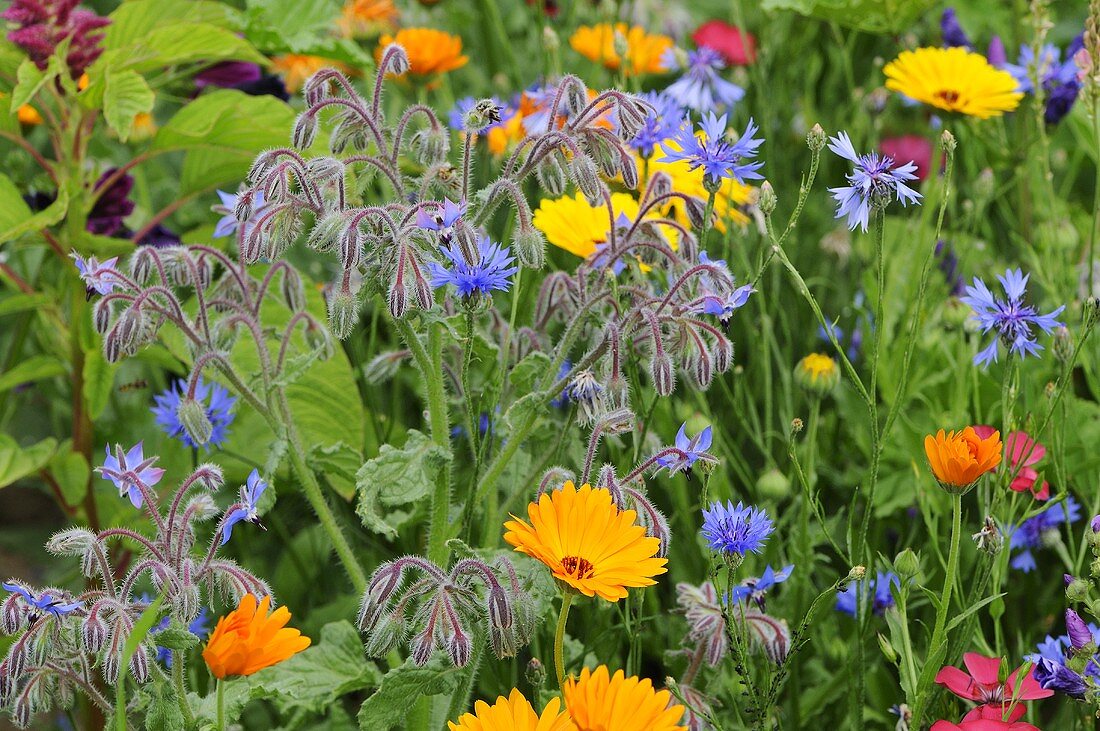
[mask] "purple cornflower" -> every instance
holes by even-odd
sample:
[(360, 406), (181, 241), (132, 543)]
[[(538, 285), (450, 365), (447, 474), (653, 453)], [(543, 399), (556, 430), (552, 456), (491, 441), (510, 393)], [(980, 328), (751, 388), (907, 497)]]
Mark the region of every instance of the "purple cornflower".
[(151, 488), (159, 482), (165, 473), (165, 469), (152, 467), (159, 457), (155, 456), (145, 459), (143, 452), (143, 442), (139, 442), (125, 453), (118, 444), (113, 455), (109, 445), (105, 446), (106, 455), (103, 465), (97, 469), (104, 478), (111, 480), (119, 490), (120, 497), (127, 496), (135, 508), (141, 508), (144, 502), (141, 489), (126, 474), (131, 473), (147, 487)]
[(729, 593), (729, 602), (739, 602), (750, 599), (763, 610), (765, 593), (770, 589), (789, 578), (793, 571), (794, 564), (785, 567), (777, 572), (768, 564), (760, 577), (745, 579), (742, 584), (731, 589)]
[(465, 214), (467, 207), (466, 201), (454, 202), (445, 197), (443, 203), (437, 207), (433, 208), (422, 206), (417, 209), (416, 222), (420, 228), (436, 231), (447, 235), (456, 222)]
[[(1073, 697), (1081, 698), (1087, 689), (1089, 678), (1095, 683), (1100, 683), (1100, 667), (1094, 658), (1088, 660), (1085, 665), (1083, 675), (1067, 667), (1071, 656), (1070, 648), (1078, 649), (1090, 643), (1100, 644), (1100, 627), (1093, 623), (1082, 623), (1076, 627), (1077, 643), (1073, 642), (1069, 633), (1056, 637), (1048, 636), (1037, 645), (1038, 652), (1024, 656), (1026, 660), (1035, 664), (1035, 676), (1042, 688), (1054, 690)], [(1068, 616), (1067, 609), (1067, 626), (1071, 621)]]
[(864, 155), (857, 154), (846, 132), (842, 131), (829, 140), (829, 149), (839, 156), (855, 164), (853, 172), (847, 175), (848, 186), (829, 189), (837, 203), (836, 218), (847, 217), (847, 224), (850, 230), (854, 230), (858, 224), (865, 233), (868, 228), (870, 210), (874, 206), (885, 207), (894, 196), (904, 206), (910, 203), (918, 203), (922, 196), (907, 186), (904, 182), (918, 179), (915, 173), (917, 167), (913, 161), (896, 167), (892, 157), (880, 155), (874, 152)]
[(676, 101), (682, 106), (698, 112), (713, 112), (719, 105), (732, 106), (741, 100), (745, 94), (744, 89), (722, 78), (718, 72), (725, 68), (726, 64), (721, 54), (717, 51), (705, 46), (688, 53), (688, 66), (686, 74), (666, 88), (665, 93)]
[(971, 43), (965, 31), (959, 22), (956, 12), (953, 7), (948, 7), (943, 12), (940, 23), (944, 46), (949, 48), (952, 47), (963, 47), (969, 49), (973, 48)]
[(764, 179), (757, 171), (763, 166), (763, 162), (743, 163), (743, 159), (754, 158), (764, 140), (752, 138), (758, 129), (751, 118), (743, 135), (734, 143), (727, 142), (725, 137), (727, 117), (724, 113), (720, 118), (710, 112), (700, 124), (701, 137), (689, 122), (685, 122), (670, 139), (661, 144), (666, 155), (659, 161), (664, 162), (687, 162), (692, 170), (702, 167), (708, 183), (715, 184), (732, 177), (742, 184), (748, 179)]
[(86, 286), (88, 297), (95, 293), (106, 295), (113, 291), (114, 287), (120, 283), (112, 272), (117, 265), (118, 257), (113, 257), (100, 263), (93, 255), (86, 258), (81, 256), (74, 250), (70, 254), (82, 280)]
[(155, 397), (155, 405), (151, 410), (155, 417), (156, 422), (166, 434), (181, 441), (191, 448), (218, 446), (223, 443), (228, 436), (228, 430), (235, 417), (232, 410), (236, 402), (236, 398), (230, 395), (227, 389), (216, 383), (207, 383), (200, 377), (196, 385), (194, 397), (199, 403), (205, 403), (207, 416), (213, 427), (209, 441), (203, 444), (196, 444), (179, 419), (178, 412), (181, 400), (187, 391), (187, 381), (180, 380)]
[(1064, 62), (1061, 49), (1049, 43), (1042, 47), (1037, 58), (1033, 48), (1026, 45), (1021, 46), (1017, 64), (1005, 64), (1004, 68), (1016, 78), (1021, 92), (1035, 93), (1033, 76), (1037, 76), (1043, 88), (1046, 102), (1044, 117), (1047, 124), (1056, 124), (1069, 113), (1082, 88), (1074, 55), (1083, 47), (1083, 35), (1078, 35), (1068, 46)]
[(685, 112), (679, 103), (666, 93), (654, 92), (647, 92), (638, 97), (654, 108), (649, 112), (641, 128), (629, 143), (644, 159), (652, 156), (658, 145), (676, 134), (684, 122)]
[[(230, 194), (218, 189), (217, 193), (222, 203), (212, 207), (213, 212), (223, 214), (216, 224), (213, 236), (217, 238), (228, 236), (236, 232), (240, 224), (235, 212), (240, 194)], [(265, 201), (263, 191), (258, 189), (253, 195), (253, 216), (264, 208)], [(247, 236), (251, 221), (245, 224), (245, 235)]]
[(982, 281), (975, 277), (973, 285), (965, 287), (966, 295), (959, 299), (971, 307), (983, 333), (995, 330), (997, 335), (989, 346), (975, 355), (973, 362), (978, 366), (998, 361), (998, 344), (1003, 343), (1008, 350), (1023, 358), (1029, 354), (1036, 355), (1044, 348), (1033, 337), (1032, 326), (1037, 327), (1049, 335), (1055, 328), (1064, 325), (1055, 318), (1065, 309), (1064, 305), (1045, 315), (1040, 314), (1035, 307), (1023, 304), (1027, 283), (1030, 275), (1023, 275), (1021, 269), (1007, 270), (1003, 276), (997, 276), (1008, 299), (997, 299)]
[[(40, 611), (50, 614), (59, 619), (64, 615), (83, 608), (83, 602), (66, 602), (59, 598), (54, 597), (49, 591), (43, 591), (37, 598), (26, 588), (14, 582), (1, 582), (0, 586), (5, 590), (18, 595), (28, 604)], [(34, 620), (32, 615), (32, 624)]]
[(1024, 521), (1018, 527), (1008, 526), (1005, 532), (1010, 535), (1010, 548), (1019, 551), (1010, 562), (1012, 567), (1027, 573), (1038, 567), (1032, 550), (1047, 547), (1060, 539), (1060, 528), (1067, 523), (1075, 522), (1080, 519), (1080, 506), (1072, 496), (1067, 496), (1064, 502), (1055, 503), (1050, 505), (1040, 513)]
[(740, 502), (735, 506), (730, 500), (724, 505), (716, 500), (709, 509), (703, 509), (704, 519), (702, 533), (712, 551), (716, 552), (741, 556), (748, 552), (759, 553), (770, 534), (774, 531), (774, 525), (763, 509), (745, 506)]
[(877, 578), (868, 580), (868, 584), (865, 590), (863, 581), (854, 581), (849, 583), (843, 591), (837, 593), (836, 609), (853, 617), (857, 616), (857, 605), (865, 591), (873, 595), (872, 602), (872, 610), (875, 615), (881, 616), (889, 609), (893, 607), (895, 603), (891, 590), (892, 585), (900, 586), (900, 578), (892, 572), (877, 572)]
[(240, 498), (239, 505), (227, 515), (222, 530), (221, 545), (225, 545), (230, 539), (233, 526), (241, 521), (248, 522), (263, 528), (258, 515), (258, 502), (269, 485), (260, 476), (257, 470), (253, 469), (247, 479), (247, 484), (240, 487)]
[(506, 291), (511, 287), (510, 277), (518, 271), (518, 267), (512, 266), (515, 261), (508, 248), (493, 242), (486, 236), (479, 239), (478, 244), (479, 262), (471, 264), (467, 261), (461, 248), (456, 244), (451, 244), (442, 248), (442, 252), (451, 265), (450, 270), (435, 262), (429, 262), (429, 269), (432, 276), (431, 285), (436, 288), (451, 284), (461, 297), (469, 297), (475, 294), (489, 295), (493, 290)]
[(675, 448), (684, 454), (670, 454), (658, 457), (657, 462), (660, 466), (668, 469), (670, 473), (683, 472), (689, 472), (697, 461), (716, 462), (715, 458), (708, 453), (713, 441), (712, 426), (707, 426), (693, 437), (689, 438), (686, 433), (686, 421), (681, 426), (675, 438)]

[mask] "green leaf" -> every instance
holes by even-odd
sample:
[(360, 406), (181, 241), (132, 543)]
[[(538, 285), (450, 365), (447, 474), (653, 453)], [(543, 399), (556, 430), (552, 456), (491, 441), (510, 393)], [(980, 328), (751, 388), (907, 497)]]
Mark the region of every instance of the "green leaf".
[(35, 63), (29, 59), (25, 59), (17, 69), (17, 83), (11, 94), (10, 110), (13, 114), (22, 106), (30, 101), (50, 77), (48, 71), (39, 70)]
[(180, 196), (224, 185), (235, 184), (244, 177), (255, 155), (263, 149), (287, 143), (295, 114), (289, 106), (272, 96), (250, 96), (235, 90), (221, 90), (202, 96), (186, 105), (159, 130), (152, 144), (152, 150), (164, 151), (181, 150), (186, 152), (180, 183)]
[(100, 45), (106, 50), (116, 50), (140, 44), (155, 29), (169, 27), (181, 23), (206, 23), (233, 30), (237, 25), (234, 11), (225, 4), (209, 0), (198, 0), (166, 3), (162, 0), (129, 0), (119, 5), (110, 15), (111, 24), (106, 27), (103, 40)]
[(0, 174), (0, 231), (5, 231), (22, 223), (31, 217), (33, 213), (22, 197), (21, 192), (7, 175)]
[(113, 387), (115, 373), (118, 367), (114, 364), (108, 363), (98, 348), (86, 350), (83, 370), (84, 394), (90, 417), (94, 420), (99, 418), (107, 404)]
[[(18, 292), (6, 297), (0, 301), (0, 316), (14, 314), (31, 310), (37, 310), (54, 301), (50, 296), (42, 294), (30, 294)], [(1, 202), (0, 204), (0, 218), (6, 213)], [(0, 174), (0, 190), (2, 187), (4, 178)], [(4, 197), (2, 191), (0, 191), (0, 198)], [(1, 228), (4, 223), (0, 223)]]
[(154, 683), (152, 692), (146, 694), (150, 700), (144, 721), (144, 727), (148, 729), (156, 729), (160, 731), (183, 731), (186, 726), (182, 711), (179, 705), (175, 690), (171, 683), (162, 681)]
[(0, 487), (5, 487), (28, 475), (36, 472), (48, 463), (56, 448), (57, 444), (56, 440), (52, 438), (45, 439), (27, 448), (23, 448), (9, 435), (0, 432)]
[[(154, 625), (159, 619), (159, 610), (165, 596), (162, 592), (142, 613), (134, 624), (133, 628), (126, 640), (119, 661), (119, 667), (124, 669), (128, 667), (134, 654)], [(113, 718), (114, 726), (119, 731), (126, 731), (128, 727), (126, 709), (125, 681), (126, 673), (122, 671), (116, 684), (115, 707)]]
[(34, 382), (65, 374), (66, 369), (63, 363), (54, 357), (43, 355), (35, 355), (20, 362), (12, 368), (0, 375), (0, 393), (25, 383)]
[(456, 668), (438, 654), (424, 666), (417, 666), (410, 657), (402, 666), (390, 670), (382, 680), (380, 688), (366, 700), (361, 707), (358, 715), (359, 727), (364, 731), (381, 731), (401, 725), (409, 710), (422, 696), (432, 696), (451, 693), (465, 672), (465, 668)]
[(259, 26), (274, 34), (292, 50), (302, 53), (321, 36), (329, 35), (333, 22), (342, 10), (335, 0), (247, 0), (246, 5), (249, 12), (249, 28)]
[(106, 85), (103, 102), (104, 115), (108, 124), (119, 136), (122, 141), (126, 141), (132, 129), (134, 117), (138, 114), (150, 112), (153, 108), (155, 96), (145, 79), (138, 72), (131, 70), (109, 71), (106, 77)]
[(934, 5), (935, 0), (763, 0), (761, 4), (762, 9), (769, 12), (791, 10), (807, 16), (874, 33), (897, 33), (912, 26), (926, 11)]
[[(38, 231), (58, 222), (65, 216), (68, 206), (68, 190), (63, 187), (58, 190), (57, 199), (45, 209), (25, 218), (15, 221), (9, 226), (0, 226), (0, 244), (13, 240), (31, 231)], [(4, 214), (0, 214), (0, 220), (4, 219)], [(17, 206), (17, 217), (20, 210)]]
[(50, 473), (59, 486), (64, 500), (70, 505), (76, 505), (84, 498), (91, 472), (89, 464), (83, 454), (71, 450), (71, 442), (67, 442), (50, 461), (48, 467)]
[(359, 494), (359, 500), (356, 510), (365, 527), (393, 539), (397, 537), (397, 529), (410, 517), (412, 513), (393, 511), (395, 507), (412, 505), (424, 500), (431, 493), (437, 474), (451, 458), (451, 452), (432, 442), (430, 438), (419, 431), (409, 429), (405, 445), (399, 449), (387, 444), (382, 446), (378, 456), (364, 463), (356, 475), (356, 487)]
[(527, 393), (533, 391), (537, 383), (546, 373), (550, 366), (551, 361), (548, 355), (540, 351), (534, 351), (518, 362), (512, 369), (508, 377), (511, 384), (516, 393)]
[(314, 472), (320, 475), (346, 500), (351, 500), (356, 494), (356, 474), (363, 462), (361, 451), (341, 442), (332, 445), (315, 447), (309, 454), (309, 463)]

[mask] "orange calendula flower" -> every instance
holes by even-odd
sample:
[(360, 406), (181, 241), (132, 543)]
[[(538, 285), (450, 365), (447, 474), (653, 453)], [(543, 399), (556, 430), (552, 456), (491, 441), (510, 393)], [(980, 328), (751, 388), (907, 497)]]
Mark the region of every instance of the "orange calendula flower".
[(928, 47), (904, 52), (884, 67), (887, 88), (937, 108), (983, 119), (998, 116), (1015, 109), (1023, 97), (1016, 79), (1005, 70), (996, 68), (982, 55), (961, 47), (944, 48)]
[(584, 668), (579, 677), (567, 679), (563, 689), (566, 707), (578, 731), (633, 731), (643, 729), (647, 731), (686, 731), (686, 727), (680, 724), (685, 712), (684, 706), (670, 703), (672, 696), (668, 690), (655, 691), (651, 681), (633, 676), (628, 678), (621, 669), (610, 675), (607, 667), (602, 665), (594, 671)]
[(408, 74), (415, 76), (428, 76), (447, 72), (463, 67), (468, 61), (468, 57), (462, 54), (462, 41), (459, 36), (428, 28), (407, 28), (399, 30), (393, 37), (387, 34), (379, 38), (379, 47), (375, 57), (380, 58), (382, 50), (391, 43), (397, 43), (405, 49), (410, 65)]
[[(649, 34), (640, 26), (628, 26), (624, 23), (611, 24), (603, 23), (593, 26), (582, 26), (571, 36), (570, 43), (573, 49), (583, 56), (613, 70), (622, 69), (627, 76), (667, 71), (663, 60), (665, 53), (674, 47), (672, 39), (663, 35)], [(625, 67), (621, 56), (616, 50), (616, 38), (618, 34), (620, 47), (625, 43)]]
[(241, 600), (237, 609), (220, 618), (203, 651), (202, 656), (213, 675), (219, 679), (235, 675), (247, 676), (283, 661), (311, 645), (311, 639), (302, 635), (298, 629), (284, 627), (292, 616), (287, 608), (281, 606), (269, 615), (271, 597), (265, 596), (258, 604), (255, 596), (247, 593)]
[(337, 60), (316, 56), (300, 54), (283, 54), (272, 58), (272, 68), (283, 77), (284, 83), (289, 93), (296, 93), (312, 75), (323, 68), (329, 67), (337, 69), (345, 73), (351, 73), (351, 69)]
[(32, 126), (36, 126), (43, 123), (43, 119), (39, 112), (33, 107), (27, 104), (19, 106), (17, 113), (17, 118), (20, 124)]
[(548, 702), (541, 715), (536, 713), (530, 702), (517, 689), (513, 689), (508, 698), (499, 697), (492, 706), (482, 700), (475, 703), (474, 713), (467, 713), (460, 717), (457, 722), (448, 722), (449, 731), (576, 731), (566, 712), (559, 712), (561, 705), (560, 699), (555, 698)]
[(645, 529), (636, 522), (636, 513), (631, 510), (620, 510), (614, 505), (609, 490), (584, 484), (579, 489), (569, 480), (560, 490), (545, 493), (528, 507), (529, 523), (512, 515), (513, 520), (506, 522), (504, 539), (518, 551), (538, 559), (550, 568), (553, 576), (586, 596), (598, 596), (609, 601), (617, 601), (627, 596), (627, 588), (650, 586), (656, 583), (652, 577), (666, 572), (667, 559), (657, 557), (661, 541), (646, 535)]
[(343, 36), (350, 38), (357, 38), (372, 35), (378, 32), (382, 29), (391, 27), (397, 19), (398, 13), (393, 0), (350, 0), (344, 4), (341, 16), (337, 22), (338, 28)]
[(964, 494), (981, 476), (997, 467), (1001, 463), (1003, 449), (999, 431), (994, 431), (984, 439), (977, 434), (973, 427), (967, 427), (960, 432), (939, 430), (935, 435), (926, 435), (924, 446), (933, 474), (944, 489), (953, 494)]

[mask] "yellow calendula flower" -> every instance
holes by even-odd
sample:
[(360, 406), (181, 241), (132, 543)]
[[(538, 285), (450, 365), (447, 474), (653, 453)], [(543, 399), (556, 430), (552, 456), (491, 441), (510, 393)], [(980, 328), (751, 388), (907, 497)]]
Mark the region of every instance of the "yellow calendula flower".
[[(603, 23), (593, 26), (580, 26), (569, 41), (573, 49), (583, 56), (612, 70), (622, 69), (626, 75), (637, 75), (667, 71), (662, 59), (674, 45), (671, 38), (657, 34), (649, 34), (640, 26), (628, 26), (624, 23), (609, 24)], [(625, 67), (622, 57), (616, 50), (616, 45), (625, 45)]]
[(984, 56), (961, 47), (944, 48), (928, 47), (904, 52), (884, 67), (887, 88), (939, 109), (984, 119), (997, 116), (1015, 109), (1024, 95), (1018, 89), (1018, 83), (1009, 72), (993, 67)]
[(627, 596), (627, 588), (650, 586), (656, 583), (652, 577), (666, 572), (667, 559), (657, 557), (661, 541), (646, 535), (645, 528), (637, 524), (635, 511), (617, 509), (608, 490), (584, 484), (578, 489), (570, 480), (559, 490), (545, 493), (528, 507), (528, 522), (514, 516), (506, 523), (504, 539), (518, 551), (537, 559), (549, 567), (554, 577), (585, 596), (598, 596), (609, 601), (617, 601)]
[(811, 353), (803, 358), (795, 368), (795, 380), (804, 388), (812, 392), (822, 394), (828, 393), (839, 383), (840, 375), (838, 364), (834, 359), (827, 355), (819, 353)]
[[(545, 236), (549, 243), (582, 258), (588, 258), (597, 251), (597, 246), (607, 241), (610, 223), (606, 206), (592, 206), (580, 192), (555, 199), (543, 199), (534, 213), (533, 223)], [(624, 193), (611, 193), (611, 203), (616, 220), (621, 214), (633, 222), (639, 212), (639, 204), (631, 195)], [(666, 238), (674, 251), (679, 244), (676, 229), (667, 226)], [(644, 218), (649, 219), (661, 218), (661, 214), (654, 208)]]
[(234, 675), (246, 676), (279, 663), (310, 646), (311, 639), (300, 634), (300, 630), (284, 627), (292, 616), (286, 607), (280, 607), (269, 615), (271, 598), (267, 595), (258, 604), (254, 595), (246, 594), (241, 600), (237, 609), (220, 619), (208, 640), (202, 655), (212, 674), (219, 679)]
[(284, 83), (289, 93), (296, 93), (313, 74), (322, 69), (329, 67), (337, 69), (345, 73), (351, 73), (351, 69), (344, 64), (335, 60), (317, 56), (300, 54), (283, 54), (272, 58), (272, 68), (283, 77)]
[[(646, 164), (640, 163), (639, 168), (647, 177), (662, 171), (670, 177), (673, 191), (705, 201), (709, 195), (704, 185), (704, 170), (700, 167), (692, 170), (689, 163), (685, 161), (664, 162), (660, 160), (666, 155), (658, 149)], [(715, 229), (725, 233), (728, 220), (740, 226), (748, 225), (749, 219), (742, 208), (756, 201), (757, 189), (743, 184), (732, 177), (724, 181), (715, 198), (714, 209), (716, 216)], [(683, 225), (689, 226), (690, 222), (682, 201), (670, 201), (661, 211), (662, 215), (669, 215)]]
[(508, 697), (499, 696), (492, 706), (483, 701), (476, 701), (473, 713), (467, 713), (460, 717), (457, 722), (448, 722), (449, 731), (575, 731), (575, 727), (570, 720), (568, 714), (560, 710), (561, 702), (557, 697), (549, 701), (541, 714), (537, 714), (531, 704), (518, 689), (513, 689)]
[(680, 724), (685, 712), (684, 706), (670, 702), (673, 695), (667, 690), (656, 691), (651, 681), (633, 676), (628, 678), (621, 669), (611, 675), (606, 666), (601, 665), (594, 671), (584, 668), (579, 677), (568, 679), (563, 688), (566, 707), (578, 731), (686, 731), (686, 726)]
[(382, 30), (393, 26), (399, 13), (392, 0), (349, 0), (344, 6), (340, 17), (337, 21), (337, 25), (340, 32), (344, 37), (353, 38), (358, 38), (372, 35)]
[(465, 66), (469, 57), (462, 55), (462, 41), (459, 36), (428, 28), (406, 28), (400, 30), (394, 35), (383, 35), (379, 40), (379, 46), (375, 56), (380, 58), (382, 50), (391, 43), (396, 43), (402, 46), (408, 55), (410, 66), (408, 74), (414, 76), (428, 76), (448, 72)]

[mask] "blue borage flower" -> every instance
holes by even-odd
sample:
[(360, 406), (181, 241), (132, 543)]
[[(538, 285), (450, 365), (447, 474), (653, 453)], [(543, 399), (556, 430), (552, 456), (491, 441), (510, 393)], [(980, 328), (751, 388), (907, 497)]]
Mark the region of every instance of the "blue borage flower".
[(1032, 550), (1048, 547), (1055, 541), (1060, 539), (1059, 529), (1066, 524), (1076, 522), (1081, 516), (1079, 503), (1070, 495), (1064, 501), (1052, 504), (1038, 514), (1024, 521), (1017, 527), (1009, 525), (1004, 532), (1010, 536), (1010, 548), (1019, 551), (1011, 560), (1011, 566), (1026, 573), (1038, 568)]
[(1018, 82), (1020, 91), (1034, 94), (1033, 73), (1037, 74), (1044, 91), (1046, 102), (1043, 119), (1049, 124), (1056, 124), (1069, 113), (1081, 90), (1081, 82), (1078, 77), (1078, 69), (1074, 56), (1083, 46), (1083, 35), (1077, 35), (1067, 49), (1064, 62), (1061, 49), (1051, 44), (1043, 45), (1037, 58), (1034, 49), (1028, 45), (1021, 45), (1018, 62), (1014, 64), (1006, 63), (1004, 67)]
[(0, 587), (7, 591), (20, 596), (24, 602), (37, 610), (51, 615), (58, 619), (67, 614), (84, 608), (83, 602), (69, 602), (61, 598), (60, 592), (55, 594), (49, 590), (44, 590), (36, 597), (30, 590), (18, 583), (13, 581), (0, 583)]
[(731, 589), (728, 595), (728, 602), (740, 602), (750, 599), (763, 610), (765, 594), (768, 590), (785, 581), (791, 576), (794, 568), (793, 564), (784, 567), (778, 571), (773, 570), (769, 563), (760, 577), (749, 578), (743, 581), (741, 585)]
[[(480, 100), (473, 97), (468, 96), (458, 99), (448, 114), (448, 126), (455, 131), (465, 131), (464, 121), (466, 116)], [(495, 96), (490, 99), (500, 112), (500, 120), (487, 123), (484, 127), (473, 131), (483, 133), (491, 129), (499, 127), (509, 120), (516, 114), (516, 110), (510, 105), (502, 102)]]
[[(222, 203), (211, 207), (213, 211), (222, 215), (216, 224), (213, 236), (217, 238), (228, 236), (236, 232), (240, 224), (235, 213), (239, 198), (239, 194), (230, 194), (218, 189), (217, 193)], [(263, 190), (257, 189), (253, 195), (253, 218), (265, 205)], [(251, 219), (246, 225), (245, 234), (247, 234), (251, 224)]]
[(747, 180), (764, 178), (757, 171), (763, 166), (763, 162), (744, 163), (743, 160), (754, 158), (757, 154), (757, 150), (764, 140), (753, 137), (759, 129), (751, 118), (742, 136), (734, 143), (727, 142), (725, 137), (727, 116), (717, 117), (711, 112), (701, 122), (698, 135), (690, 123), (685, 122), (670, 139), (661, 144), (665, 154), (661, 162), (686, 162), (692, 170), (702, 167), (706, 178), (712, 185), (732, 177), (742, 184)]
[(1009, 350), (1022, 358), (1029, 354), (1036, 355), (1044, 348), (1037, 343), (1032, 333), (1033, 325), (1049, 335), (1055, 328), (1064, 325), (1055, 318), (1065, 309), (1063, 305), (1046, 315), (1039, 314), (1035, 307), (1023, 304), (1027, 283), (1030, 275), (1023, 275), (1021, 269), (1007, 270), (1003, 276), (997, 276), (1008, 299), (1001, 299), (994, 296), (982, 280), (975, 277), (972, 286), (965, 287), (966, 295), (959, 299), (974, 310), (974, 318), (979, 324), (984, 334), (996, 329), (997, 335), (988, 347), (978, 353), (972, 361), (978, 366), (998, 361), (998, 343), (1003, 343)]
[(416, 223), (418, 227), (448, 234), (457, 221), (465, 214), (467, 207), (467, 201), (454, 202), (445, 197), (443, 203), (433, 210), (423, 205), (417, 209)]
[(715, 458), (708, 453), (713, 441), (712, 426), (707, 426), (693, 437), (688, 437), (686, 433), (686, 421), (681, 426), (675, 438), (675, 448), (683, 454), (672, 453), (657, 457), (657, 464), (662, 467), (668, 469), (670, 473), (683, 472), (689, 472), (697, 461), (716, 462)]
[(1024, 656), (1026, 660), (1035, 664), (1035, 677), (1042, 688), (1053, 690), (1077, 698), (1082, 698), (1089, 687), (1090, 679), (1094, 685), (1100, 684), (1100, 665), (1095, 657), (1088, 659), (1081, 674), (1069, 667), (1071, 648), (1079, 648), (1091, 642), (1100, 645), (1100, 627), (1093, 623), (1085, 624), (1073, 610), (1067, 610), (1067, 628), (1072, 618), (1076, 620), (1076, 634), (1081, 635), (1074, 643), (1069, 633), (1056, 637), (1047, 635), (1044, 641), (1037, 645), (1038, 652)]
[(742, 556), (749, 552), (759, 553), (767, 539), (774, 530), (774, 525), (763, 509), (744, 505), (740, 502), (735, 505), (729, 500), (725, 505), (717, 501), (712, 503), (710, 509), (703, 509), (704, 520), (702, 532), (712, 551), (737, 556)]
[(731, 107), (741, 100), (745, 94), (744, 89), (722, 78), (718, 72), (727, 67), (720, 53), (708, 47), (703, 47), (688, 53), (686, 74), (666, 88), (665, 93), (681, 105), (700, 113), (715, 111), (720, 105)]
[(207, 383), (200, 377), (196, 385), (194, 396), (197, 401), (206, 404), (207, 416), (213, 426), (210, 438), (205, 444), (196, 444), (179, 420), (178, 413), (180, 402), (187, 390), (187, 381), (180, 380), (154, 398), (155, 405), (151, 410), (155, 417), (156, 422), (168, 436), (178, 439), (191, 448), (220, 446), (228, 437), (228, 430), (236, 415), (232, 411), (237, 399), (229, 394), (227, 389), (216, 383)]
[[(713, 277), (706, 275), (700, 277), (703, 291), (699, 297), (687, 304), (686, 311), (690, 314), (704, 314), (717, 316), (721, 323), (727, 326), (732, 316), (733, 312), (746, 304), (750, 295), (757, 291), (750, 285), (745, 285), (729, 290), (725, 290), (715, 284)], [(709, 264), (725, 270), (732, 283), (733, 279), (724, 260), (711, 260), (706, 251), (700, 251), (699, 262), (703, 264)]]
[(103, 295), (111, 293), (116, 285), (121, 283), (114, 272), (118, 261), (118, 256), (99, 262), (95, 256), (82, 257), (74, 250), (70, 254), (82, 280), (86, 286), (88, 297), (96, 293)]
[(895, 606), (895, 602), (891, 590), (892, 585), (900, 587), (900, 578), (892, 572), (877, 572), (877, 578), (868, 580), (860, 580), (849, 582), (845, 589), (837, 593), (836, 609), (853, 617), (857, 616), (858, 603), (865, 592), (872, 596), (872, 612), (876, 615), (881, 616), (889, 609)]
[(105, 479), (109, 479), (119, 490), (120, 497), (128, 497), (136, 509), (143, 506), (143, 495), (141, 490), (126, 474), (131, 473), (147, 487), (151, 488), (159, 482), (165, 473), (165, 469), (152, 467), (159, 457), (155, 456), (145, 459), (143, 452), (143, 442), (139, 441), (136, 445), (125, 452), (120, 445), (116, 445), (113, 455), (109, 444), (105, 446), (106, 455), (103, 465), (97, 469)]
[[(208, 613), (206, 607), (201, 607), (195, 618), (189, 623), (187, 628), (189, 632), (201, 640), (205, 638), (210, 629)], [(168, 668), (172, 668), (172, 650), (167, 647), (156, 645), (156, 659)], [(155, 625), (150, 629), (150, 633), (155, 639), (155, 635), (168, 629), (171, 623), (171, 615), (166, 615)], [(137, 597), (136, 604), (147, 607), (152, 604), (153, 598), (146, 592)]]
[(892, 157), (872, 153), (861, 155), (856, 152), (847, 133), (842, 131), (829, 140), (829, 149), (839, 156), (855, 164), (853, 172), (847, 175), (848, 186), (829, 189), (837, 203), (836, 218), (847, 218), (848, 229), (853, 230), (859, 225), (864, 232), (868, 230), (869, 216), (872, 207), (878, 205), (885, 206), (891, 198), (896, 198), (904, 206), (910, 203), (919, 204), (922, 195), (907, 186), (906, 181), (916, 180), (917, 167), (913, 161), (896, 167)]
[(681, 105), (673, 98), (666, 93), (656, 92), (646, 92), (637, 96), (654, 108), (649, 112), (641, 128), (629, 143), (644, 159), (651, 157), (658, 145), (675, 135), (683, 124), (686, 114)]
[(248, 522), (263, 528), (258, 515), (258, 503), (269, 484), (261, 478), (257, 470), (253, 469), (247, 479), (246, 484), (241, 486), (239, 504), (227, 514), (222, 525), (222, 532), (221, 545), (225, 545), (230, 540), (233, 526), (240, 522)]
[(452, 267), (448, 269), (435, 262), (429, 262), (429, 270), (432, 276), (431, 283), (433, 287), (438, 288), (449, 284), (454, 286), (459, 296), (468, 297), (476, 294), (489, 295), (493, 290), (506, 291), (511, 287), (510, 277), (518, 271), (508, 248), (493, 242), (487, 237), (481, 237), (478, 242), (479, 261), (472, 264), (467, 261), (461, 248), (455, 242), (440, 249)]

